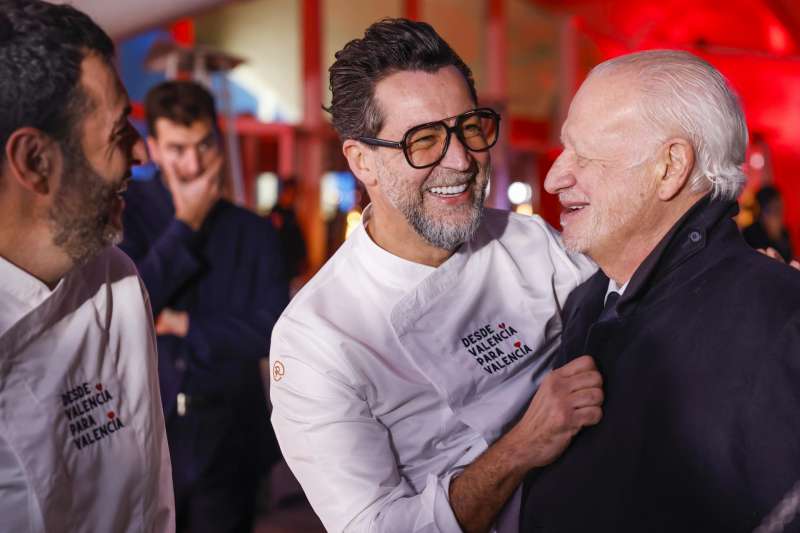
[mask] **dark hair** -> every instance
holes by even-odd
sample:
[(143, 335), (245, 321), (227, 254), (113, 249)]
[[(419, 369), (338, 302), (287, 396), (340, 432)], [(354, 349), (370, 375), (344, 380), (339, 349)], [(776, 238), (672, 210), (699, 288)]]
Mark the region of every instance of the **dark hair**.
[(767, 185), (760, 188), (755, 195), (757, 204), (762, 211), (766, 210), (770, 204), (776, 200), (780, 200), (781, 196), (779, 190), (773, 186)]
[[(82, 60), (92, 52), (110, 63), (114, 53), (114, 45), (106, 33), (85, 14), (68, 5), (57, 5), (37, 0), (0, 0), (0, 146), (4, 147), (12, 133), (22, 127), (34, 127), (48, 134), (60, 143), (66, 141), (81, 123), (80, 119), (91, 105), (92, 101), (82, 88), (80, 82)], [(4, 160), (4, 149), (0, 153), (0, 161)]]
[(217, 130), (215, 102), (212, 94), (204, 87), (196, 82), (185, 80), (175, 80), (161, 83), (150, 90), (146, 95), (144, 105), (148, 131), (151, 136), (156, 137), (155, 123), (160, 117), (185, 126), (190, 126), (198, 120), (209, 119), (214, 129)]
[(332, 105), (327, 109), (332, 115), (333, 126), (342, 139), (375, 136), (381, 130), (384, 118), (374, 99), (375, 86), (382, 79), (398, 71), (421, 71), (433, 73), (444, 67), (455, 66), (463, 76), (473, 100), (477, 103), (477, 96), (471, 70), (447, 43), (436, 32), (429, 24), (405, 19), (384, 19), (368, 27), (363, 38), (352, 40), (335, 54), (335, 61), (329, 70)]

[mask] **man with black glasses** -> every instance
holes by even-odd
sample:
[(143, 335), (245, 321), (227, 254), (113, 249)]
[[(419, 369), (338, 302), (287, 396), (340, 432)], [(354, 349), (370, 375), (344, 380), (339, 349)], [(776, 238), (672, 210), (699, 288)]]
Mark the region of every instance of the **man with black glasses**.
[(525, 217), (482, 207), (490, 174), (489, 150), (496, 143), (500, 118), (493, 110), (479, 106), (470, 69), (428, 24), (404, 20), (385, 20), (369, 27), (364, 37), (344, 46), (330, 70), (333, 98), (330, 110), (351, 170), (367, 189), (371, 200), (362, 224), (292, 302), (275, 327), (271, 345), (273, 424), (285, 457), (328, 531), (517, 531), (519, 483), (527, 472), (558, 457), (581, 427), (596, 424), (601, 418), (601, 379), (590, 357), (579, 358), (547, 376), (561, 329), (560, 310), (569, 292), (595, 270), (585, 258), (565, 252), (557, 234), (538, 217)]

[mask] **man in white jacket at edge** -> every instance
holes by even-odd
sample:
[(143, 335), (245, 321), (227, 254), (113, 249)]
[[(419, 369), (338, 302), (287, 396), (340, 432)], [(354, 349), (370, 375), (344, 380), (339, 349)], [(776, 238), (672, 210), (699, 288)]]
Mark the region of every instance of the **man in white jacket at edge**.
[(271, 349), (273, 424), (285, 457), (328, 531), (399, 532), (518, 531), (519, 485), (526, 472), (556, 460), (579, 429), (601, 419), (602, 383), (591, 357), (585, 356), (548, 375), (561, 330), (560, 310), (569, 292), (596, 270), (586, 259), (566, 252), (557, 233), (539, 218), (482, 208), (490, 169), (488, 149), (496, 142), (499, 118), (493, 110), (479, 107), (470, 70), (428, 24), (399, 19), (378, 22), (338, 52), (331, 70), (332, 116), (351, 170), (365, 186), (372, 201), (359, 228), (293, 300), (273, 330)]
[(122, 193), (129, 179), (131, 166), (145, 156), (141, 140), (129, 122), (130, 103), (112, 65), (114, 44), (89, 17), (69, 6), (30, 0), (0, 0), (0, 271), (0, 530), (13, 532), (174, 532), (174, 508), (169, 457), (159, 396), (152, 317), (144, 288), (130, 259), (111, 245), (121, 238)]

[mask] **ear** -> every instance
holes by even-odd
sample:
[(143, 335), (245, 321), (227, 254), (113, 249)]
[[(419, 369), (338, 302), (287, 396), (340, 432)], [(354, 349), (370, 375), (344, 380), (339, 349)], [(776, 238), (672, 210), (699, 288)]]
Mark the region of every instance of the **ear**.
[(660, 177), (658, 187), (658, 198), (663, 201), (670, 201), (685, 188), (694, 166), (695, 158), (693, 147), (686, 139), (678, 138), (672, 138), (665, 143), (662, 161), (663, 165), (659, 165)]
[(374, 165), (374, 152), (368, 148), (362, 143), (353, 139), (348, 139), (343, 142), (342, 149), (343, 154), (347, 160), (350, 168), (353, 173), (368, 189), (377, 185), (377, 176), (373, 169)]
[(53, 188), (61, 168), (62, 156), (59, 146), (50, 136), (35, 128), (25, 127), (12, 132), (5, 145), (5, 157), (9, 174), (24, 188), (38, 194), (47, 195)]
[(161, 155), (156, 138), (150, 135), (146, 136), (146, 142), (149, 155), (153, 162), (160, 166), (162, 160)]

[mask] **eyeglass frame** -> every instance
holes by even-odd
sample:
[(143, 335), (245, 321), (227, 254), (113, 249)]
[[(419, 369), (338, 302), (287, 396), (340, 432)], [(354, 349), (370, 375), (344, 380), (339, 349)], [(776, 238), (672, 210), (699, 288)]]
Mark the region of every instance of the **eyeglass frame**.
[[(473, 152), (486, 152), (496, 144), (499, 137), (501, 115), (492, 109), (487, 107), (473, 109), (457, 115), (434, 121), (413, 126), (407, 130), (401, 141), (394, 141), (372, 137), (362, 136), (355, 139), (369, 145), (398, 149), (402, 150), (406, 160), (411, 167), (417, 169), (423, 169), (435, 166), (443, 159), (447, 152), (453, 133), (466, 149)], [(407, 150), (407, 137), (415, 130), (442, 125), (447, 133), (441, 155), (434, 162), (421, 166), (413, 164)], [(496, 120), (497, 131), (494, 139), (486, 148), (478, 149), (471, 148), (464, 139), (460, 126), (466, 119), (481, 112), (489, 112)], [(453, 127), (449, 126), (445, 121), (456, 119)]]

